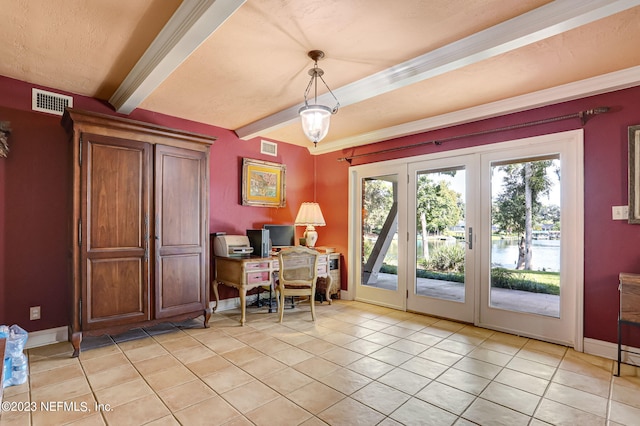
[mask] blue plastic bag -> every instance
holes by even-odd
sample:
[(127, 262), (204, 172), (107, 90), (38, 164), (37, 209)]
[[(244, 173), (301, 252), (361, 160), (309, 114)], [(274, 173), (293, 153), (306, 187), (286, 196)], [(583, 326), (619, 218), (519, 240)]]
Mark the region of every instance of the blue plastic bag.
[(23, 352), (29, 334), (23, 329), (15, 324), (8, 328), (9, 332), (6, 338), (4, 367), (5, 379), (2, 383), (3, 387), (22, 384), (26, 382), (28, 375), (28, 360), (26, 356)]

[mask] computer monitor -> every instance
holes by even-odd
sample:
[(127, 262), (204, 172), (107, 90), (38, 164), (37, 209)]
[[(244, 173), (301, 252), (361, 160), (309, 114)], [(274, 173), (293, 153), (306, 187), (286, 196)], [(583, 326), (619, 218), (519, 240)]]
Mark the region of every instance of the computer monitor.
[(271, 245), (272, 249), (295, 246), (295, 229), (294, 225), (270, 224), (264, 224), (263, 229), (269, 230), (269, 236), (271, 241)]

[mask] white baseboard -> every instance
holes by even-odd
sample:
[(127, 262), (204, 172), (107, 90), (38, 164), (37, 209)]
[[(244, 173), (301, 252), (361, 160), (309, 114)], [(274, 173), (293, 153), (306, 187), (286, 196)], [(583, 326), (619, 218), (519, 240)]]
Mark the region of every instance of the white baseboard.
[[(617, 344), (609, 342), (588, 338), (584, 338), (584, 352), (592, 355), (596, 355), (605, 358), (611, 359), (617, 361)], [(638, 353), (636, 354), (626, 352), (622, 352), (622, 362), (640, 367), (640, 349), (626, 345), (622, 345), (622, 349), (625, 351), (630, 351)]]
[(25, 345), (25, 349), (33, 348), (47, 345), (62, 342), (68, 341), (68, 327), (64, 326), (60, 327), (32, 332), (29, 332), (27, 341)]

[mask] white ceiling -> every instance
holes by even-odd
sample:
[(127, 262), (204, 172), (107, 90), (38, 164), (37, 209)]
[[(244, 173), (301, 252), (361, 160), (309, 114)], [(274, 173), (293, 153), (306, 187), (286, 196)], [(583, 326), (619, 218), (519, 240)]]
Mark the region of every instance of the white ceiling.
[[(0, 75), (107, 101), (122, 114), (140, 108), (234, 130), (243, 139), (258, 137), (309, 147), (312, 153), (322, 153), (640, 84), (640, 1), (613, 0), (320, 0), (99, 0), (0, 0), (3, 19), (0, 28)], [(327, 56), (318, 63), (325, 72), (324, 77), (342, 106), (333, 118), (328, 136), (314, 148), (302, 133), (297, 115), (313, 64), (306, 52), (320, 48)], [(325, 104), (334, 106), (332, 97)]]

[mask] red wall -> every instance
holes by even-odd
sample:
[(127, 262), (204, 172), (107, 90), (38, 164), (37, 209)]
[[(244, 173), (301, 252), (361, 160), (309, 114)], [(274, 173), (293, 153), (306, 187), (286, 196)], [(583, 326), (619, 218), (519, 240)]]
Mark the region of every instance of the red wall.
[[(598, 106), (610, 106), (611, 112), (592, 118), (585, 126), (585, 271), (585, 337), (615, 342), (618, 305), (617, 277), (620, 272), (640, 273), (639, 226), (611, 220), (611, 206), (627, 205), (627, 126), (640, 124), (640, 87), (629, 89), (427, 133), (329, 154), (311, 156), (305, 148), (279, 143), (277, 158), (259, 154), (259, 139), (241, 142), (231, 131), (146, 111), (134, 111), (130, 118), (219, 137), (211, 150), (211, 205), (210, 230), (240, 233), (267, 223), (293, 223), (300, 202), (316, 199), (321, 205), (328, 226), (320, 228), (318, 245), (331, 245), (343, 254), (343, 289), (349, 285), (346, 281), (348, 214), (348, 163), (336, 161), (339, 157), (516, 124), (573, 113)], [(68, 312), (67, 223), (66, 201), (68, 196), (66, 137), (57, 117), (30, 111), (31, 85), (0, 76), (0, 121), (11, 121), (14, 130), (10, 138), (11, 151), (8, 159), (0, 159), (0, 292), (0, 324), (19, 324), (31, 331), (66, 325)], [(278, 162), (287, 165), (287, 207), (281, 209), (240, 206), (240, 182), (242, 157)], [(459, 140), (355, 160), (354, 165), (369, 162), (455, 149), (580, 128), (580, 120), (574, 119), (535, 127)], [(75, 108), (112, 114), (109, 106), (97, 100), (74, 95)], [(28, 306), (42, 305), (43, 318), (38, 321), (28, 321)], [(225, 288), (222, 298), (235, 295), (235, 290)]]
[[(348, 176), (346, 163), (336, 161), (340, 157), (403, 146), (517, 124), (570, 114), (600, 106), (610, 106), (612, 111), (591, 118), (584, 127), (584, 148), (585, 226), (584, 309), (585, 337), (612, 342), (616, 341), (617, 314), (619, 309), (618, 276), (620, 272), (640, 273), (640, 226), (612, 220), (611, 206), (628, 205), (627, 183), (628, 153), (627, 126), (640, 124), (640, 87), (628, 89), (487, 120), (397, 139), (341, 152), (323, 155), (318, 160), (318, 176), (319, 200), (325, 205), (332, 200), (335, 207), (326, 218), (332, 229), (327, 233), (333, 243), (346, 253), (348, 226), (347, 222)], [(463, 148), (582, 128), (578, 118), (490, 135), (470, 137), (445, 143), (439, 146), (431, 144), (416, 148), (354, 159), (353, 165)], [(638, 335), (637, 329), (629, 329), (625, 333)], [(339, 192), (330, 188), (340, 188)]]
[[(11, 151), (8, 158), (0, 160), (0, 324), (18, 324), (28, 331), (33, 331), (68, 325), (69, 310), (68, 237), (68, 206), (69, 188), (67, 182), (68, 165), (67, 137), (60, 123), (60, 117), (31, 111), (31, 87), (48, 89), (0, 76), (0, 121), (11, 121), (12, 132), (9, 141)], [(300, 203), (313, 200), (313, 172), (314, 160), (306, 148), (278, 143), (278, 157), (260, 154), (260, 140), (242, 141), (228, 130), (137, 109), (129, 118), (218, 137), (211, 149), (210, 232), (244, 233), (248, 229), (260, 227), (265, 223), (293, 223)], [(266, 208), (240, 205), (240, 176), (243, 157), (275, 162), (286, 165), (287, 206), (282, 208)], [(94, 99), (74, 95), (74, 108), (116, 115), (107, 104)], [(29, 306), (42, 306), (42, 320), (29, 321)], [(236, 290), (221, 286), (220, 292), (221, 299), (238, 295)], [(303, 229), (297, 229), (300, 237)]]

